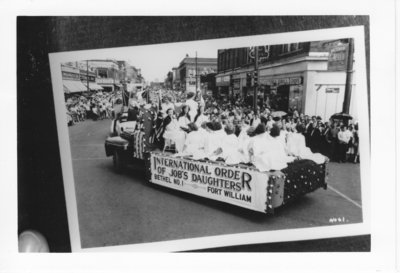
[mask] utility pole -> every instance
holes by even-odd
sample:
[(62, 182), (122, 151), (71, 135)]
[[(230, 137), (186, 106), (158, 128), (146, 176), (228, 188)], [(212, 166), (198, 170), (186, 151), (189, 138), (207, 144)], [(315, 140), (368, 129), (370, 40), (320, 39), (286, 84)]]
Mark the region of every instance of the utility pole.
[[(253, 74), (254, 89), (253, 104), (254, 113), (256, 113), (257, 109), (257, 99), (258, 75), (258, 46), (255, 46), (255, 50), (254, 54), (255, 58), (254, 57), (255, 70)], [(256, 79), (257, 77), (257, 81)], [(254, 76), (255, 75), (257, 76)]]
[(113, 88), (115, 91), (115, 68), (112, 68), (113, 74)]
[(195, 59), (195, 74), (196, 84), (196, 88), (195, 92), (197, 93), (198, 88), (197, 75), (197, 52), (196, 50)]
[[(125, 91), (128, 91), (126, 90), (125, 89), (126, 83), (124, 86), (123, 84), (122, 92), (121, 92), (123, 100), (123, 105), (125, 105), (124, 103), (125, 97), (124, 99), (125, 95)], [(124, 70), (124, 81), (126, 77), (126, 70), (125, 65), (122, 65), (122, 69)], [(114, 96), (116, 96), (117, 92), (115, 89), (115, 85), (114, 87)], [(129, 103), (126, 104), (129, 105)]]
[(87, 92), (90, 92), (89, 83), (89, 74), (88, 59), (86, 62), (87, 70), (86, 69), (87, 74), (86, 72), (87, 81)]
[(349, 114), (351, 97), (352, 92), (352, 88), (353, 68), (353, 64), (354, 46), (354, 42), (353, 38), (349, 38), (348, 53), (347, 65), (346, 78), (345, 92), (344, 96), (343, 107), (342, 112), (348, 114)]

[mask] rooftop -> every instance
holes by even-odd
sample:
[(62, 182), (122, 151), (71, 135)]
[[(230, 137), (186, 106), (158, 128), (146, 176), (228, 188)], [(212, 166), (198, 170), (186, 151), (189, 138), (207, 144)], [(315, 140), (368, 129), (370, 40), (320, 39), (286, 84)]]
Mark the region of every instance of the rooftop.
[[(198, 57), (197, 59), (197, 63), (213, 63), (217, 64), (217, 58), (204, 58)], [(185, 57), (180, 63), (180, 65), (185, 64), (195, 64), (196, 62), (196, 58), (194, 57)]]

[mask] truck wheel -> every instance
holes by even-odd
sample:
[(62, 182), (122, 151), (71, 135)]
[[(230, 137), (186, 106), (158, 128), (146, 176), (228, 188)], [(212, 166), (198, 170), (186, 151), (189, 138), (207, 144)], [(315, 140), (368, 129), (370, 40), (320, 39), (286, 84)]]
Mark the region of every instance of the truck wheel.
[(123, 154), (121, 151), (115, 150), (113, 156), (113, 163), (114, 169), (117, 173), (121, 173), (125, 170), (126, 164), (125, 160), (124, 159)]

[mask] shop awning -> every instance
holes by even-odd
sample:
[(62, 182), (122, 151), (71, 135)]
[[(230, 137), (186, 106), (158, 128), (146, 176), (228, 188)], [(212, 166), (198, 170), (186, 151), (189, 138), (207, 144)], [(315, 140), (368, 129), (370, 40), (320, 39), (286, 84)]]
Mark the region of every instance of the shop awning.
[[(96, 83), (94, 82), (89, 82), (89, 89), (92, 90), (103, 90), (103, 87), (102, 87)], [(87, 86), (86, 82), (85, 85)]]
[(80, 82), (81, 81), (63, 80), (63, 82), (64, 92), (68, 93), (72, 93), (81, 92), (87, 91), (87, 87)]

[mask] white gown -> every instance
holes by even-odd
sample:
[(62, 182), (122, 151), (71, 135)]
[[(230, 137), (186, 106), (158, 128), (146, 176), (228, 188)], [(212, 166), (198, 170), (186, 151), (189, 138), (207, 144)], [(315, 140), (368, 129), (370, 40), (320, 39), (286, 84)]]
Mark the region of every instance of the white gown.
[(202, 123), (207, 122), (209, 122), (209, 120), (208, 116), (207, 116), (203, 114), (201, 114), (197, 119), (195, 123), (198, 126), (196, 127), (201, 127)]
[(252, 150), (253, 154), (251, 157), (251, 161), (261, 172), (275, 170), (281, 170), (287, 167), (287, 163), (293, 161), (295, 158), (287, 156), (284, 146), (280, 138), (275, 137), (271, 137), (268, 133), (264, 133), (253, 137), (250, 142), (248, 149)]
[(169, 102), (170, 103), (162, 103), (161, 106), (161, 110), (160, 110), (162, 113), (163, 118), (165, 118), (167, 115), (167, 110), (171, 109), (175, 110), (175, 106), (174, 104)]
[(252, 125), (252, 127), (256, 128), (261, 122), (260, 118), (254, 118)]
[(226, 135), (225, 131), (222, 128), (221, 130), (215, 131), (211, 131), (208, 135), (207, 139), (205, 141), (205, 152), (208, 158), (212, 160), (216, 160), (221, 155), (215, 155), (214, 152), (220, 148), (222, 149), (223, 147), (223, 140)]
[(188, 134), (187, 134), (184, 146), (183, 155), (186, 156), (191, 155), (195, 159), (200, 159), (206, 157), (205, 152), (205, 144), (206, 136), (207, 132), (204, 130), (201, 130), (197, 131), (193, 131)]
[(167, 139), (172, 140), (175, 144), (176, 149), (180, 154), (183, 150), (183, 148), (185, 140), (185, 133), (179, 128), (179, 124), (177, 120), (173, 118), (170, 123), (166, 126), (165, 131), (163, 136), (167, 141)]
[(284, 148), (286, 154), (288, 154), (286, 147), (287, 147), (287, 141), (288, 131), (284, 130), (280, 130), (280, 135), (276, 138), (280, 140)]
[(251, 127), (247, 125), (243, 125), (240, 133), (238, 137), (239, 145), (239, 151), (242, 153), (243, 157), (243, 162), (246, 163), (250, 162), (250, 156), (248, 151), (248, 147), (251, 140), (251, 137), (247, 134), (247, 130)]
[(242, 162), (246, 162), (246, 158), (243, 153), (240, 152), (239, 138), (234, 134), (229, 134), (231, 135), (226, 135), (226, 136), (223, 140), (222, 144), (222, 148), (223, 152), (221, 157), (224, 158), (226, 164), (238, 164)]
[(300, 133), (292, 133), (294, 134), (289, 134), (287, 144), (287, 148), (288, 154), (299, 157), (303, 159), (306, 159), (311, 160), (318, 164), (321, 164), (325, 162), (325, 156), (319, 153), (311, 153), (313, 152), (309, 149), (311, 148), (306, 147), (305, 140), (305, 136)]
[(190, 121), (186, 116), (181, 116), (180, 118), (179, 116), (178, 122), (179, 126), (184, 128), (188, 128), (188, 123), (189, 125)]
[(189, 115), (191, 120), (195, 120), (194, 119), (197, 114), (198, 108), (198, 104), (195, 100), (191, 99), (187, 99), (189, 100), (186, 100), (185, 104), (189, 106), (190, 110), (189, 108)]

